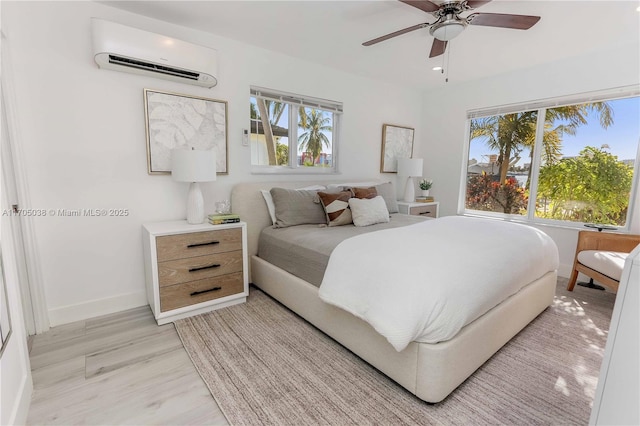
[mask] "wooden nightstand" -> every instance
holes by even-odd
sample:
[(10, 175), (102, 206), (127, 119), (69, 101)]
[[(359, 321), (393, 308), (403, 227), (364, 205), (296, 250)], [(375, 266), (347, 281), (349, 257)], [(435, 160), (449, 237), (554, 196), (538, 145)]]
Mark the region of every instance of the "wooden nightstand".
[(143, 225), (143, 239), (147, 295), (148, 301), (158, 324), (164, 324), (178, 319), (245, 302), (248, 295), (248, 268), (246, 232), (246, 224), (242, 222), (232, 224), (216, 225), (204, 224), (190, 225), (185, 221), (148, 223)]
[(425, 203), (419, 202), (410, 202), (398, 201), (399, 212), (403, 214), (426, 216), (428, 217), (437, 218), (439, 214), (439, 202), (429, 202)]

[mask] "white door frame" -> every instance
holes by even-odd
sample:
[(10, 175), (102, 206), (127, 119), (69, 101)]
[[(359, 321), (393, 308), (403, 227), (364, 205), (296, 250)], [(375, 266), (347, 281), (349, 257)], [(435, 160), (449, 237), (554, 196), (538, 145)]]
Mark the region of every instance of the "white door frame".
[[(9, 199), (9, 205), (17, 204), (20, 209), (30, 208), (31, 204), (25, 170), (24, 156), (20, 142), (19, 120), (16, 108), (16, 96), (13, 84), (13, 74), (10, 59), (10, 42), (2, 32), (2, 45), (0, 65), (0, 76), (1, 84), (0, 91), (3, 107), (1, 119), (5, 121), (8, 140), (1, 142), (9, 144), (2, 148), (3, 177), (8, 180), (5, 185), (8, 191), (8, 197), (15, 196), (15, 200)], [(23, 310), (26, 316), (25, 321), (29, 334), (38, 334), (49, 330), (50, 324), (43, 283), (32, 217), (19, 215), (12, 218), (16, 251), (15, 256), (19, 266), (20, 284), (23, 302)], [(13, 170), (13, 173), (4, 173), (5, 166), (8, 161), (7, 171)], [(9, 154), (11, 158), (5, 158), (5, 154)]]

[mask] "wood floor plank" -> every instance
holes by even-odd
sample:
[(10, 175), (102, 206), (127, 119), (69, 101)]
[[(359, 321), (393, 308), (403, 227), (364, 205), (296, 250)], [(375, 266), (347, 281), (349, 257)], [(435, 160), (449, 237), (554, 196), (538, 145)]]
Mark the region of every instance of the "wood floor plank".
[(32, 345), (30, 352), (31, 357), (35, 357), (42, 354), (49, 354), (61, 348), (65, 348), (76, 344), (83, 341), (85, 332), (85, 324), (83, 320), (75, 323), (54, 327), (45, 333), (33, 336)]
[(128, 341), (122, 344), (118, 345), (90, 354), (86, 355), (86, 366), (85, 377), (88, 378), (121, 368), (125, 367), (130, 364), (140, 363), (146, 361), (163, 354), (182, 348), (182, 344), (173, 325), (169, 327), (157, 327), (163, 331), (137, 339)]
[(74, 382), (78, 380), (84, 380), (85, 376), (85, 356), (82, 355), (61, 361), (55, 364), (47, 365), (37, 369), (32, 369), (32, 376), (35, 390), (43, 389), (62, 384), (66, 382)]
[(126, 326), (131, 323), (139, 320), (147, 322), (154, 322), (152, 313), (148, 306), (144, 306), (136, 308), (111, 314), (85, 320), (85, 327), (88, 334), (96, 330), (109, 328), (112, 327), (116, 327)]
[(31, 366), (32, 370), (37, 370), (44, 367), (54, 365), (75, 357), (87, 355), (88, 344), (83, 333), (74, 338), (65, 338), (59, 343), (51, 343), (45, 347), (33, 348), (30, 357)]
[(76, 339), (80, 336), (84, 335), (85, 321), (78, 321), (73, 323), (53, 327), (45, 333), (32, 336), (32, 350), (41, 352), (49, 350), (52, 345), (55, 347), (62, 344), (69, 339)]
[(149, 308), (144, 307), (52, 329), (51, 334), (36, 335), (33, 343), (38, 349), (32, 357), (32, 368), (34, 391), (27, 421), (29, 425), (116, 424), (227, 424), (226, 420), (190, 360), (172, 324), (157, 327)]

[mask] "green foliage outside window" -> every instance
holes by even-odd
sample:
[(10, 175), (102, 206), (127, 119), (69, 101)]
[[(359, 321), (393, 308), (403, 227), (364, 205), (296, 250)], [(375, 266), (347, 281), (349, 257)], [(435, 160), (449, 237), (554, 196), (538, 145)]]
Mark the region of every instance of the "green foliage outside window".
[(536, 216), (546, 218), (584, 222), (611, 224), (623, 226), (625, 222), (633, 175), (632, 167), (619, 161), (617, 157), (601, 149), (586, 146), (577, 157), (564, 159), (540, 169), (538, 192), (538, 205)]
[[(579, 128), (588, 125), (590, 120), (597, 119), (599, 127), (606, 130), (614, 124), (614, 102), (595, 102), (555, 107), (509, 114), (475, 118), (470, 121), (470, 142), (483, 143), (491, 155), (482, 155), (489, 159), (488, 163), (469, 162), (467, 180), (465, 205), (467, 209), (573, 222), (609, 224), (619, 226), (626, 225), (633, 177), (633, 161), (623, 162), (605, 149), (610, 149), (608, 143), (616, 144), (618, 149), (624, 141), (618, 136), (604, 142), (601, 148), (586, 146), (574, 157), (564, 157), (562, 153), (565, 136), (576, 136)], [(536, 186), (531, 187), (534, 157), (534, 149), (539, 142), (540, 154)], [(538, 115), (542, 110), (545, 119), (543, 129), (538, 127)], [(527, 208), (529, 197), (534, 199), (530, 212)]]
[(284, 166), (288, 165), (289, 159), (289, 150), (287, 145), (281, 143), (277, 143), (276, 146), (276, 155), (277, 165)]

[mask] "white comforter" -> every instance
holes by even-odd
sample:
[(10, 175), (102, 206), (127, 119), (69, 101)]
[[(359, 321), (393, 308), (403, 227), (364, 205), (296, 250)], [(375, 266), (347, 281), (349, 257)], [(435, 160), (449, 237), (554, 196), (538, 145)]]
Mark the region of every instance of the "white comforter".
[(397, 351), (401, 351), (412, 341), (434, 343), (447, 340), (455, 336), (459, 330), (531, 282), (558, 267), (558, 252), (555, 243), (543, 232), (528, 226), (496, 220), (450, 216), (405, 227), (373, 232), (348, 239), (339, 244), (332, 253), (319, 292), (322, 300), (345, 310), (366, 321), (392, 344)]

